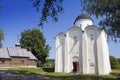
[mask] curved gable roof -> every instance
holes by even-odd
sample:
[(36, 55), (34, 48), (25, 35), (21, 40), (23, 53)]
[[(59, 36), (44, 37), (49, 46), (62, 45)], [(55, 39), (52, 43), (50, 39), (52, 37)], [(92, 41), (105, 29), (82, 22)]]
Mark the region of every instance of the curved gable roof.
[(97, 29), (95, 30), (103, 31), (107, 34), (106, 30), (102, 28), (99, 28), (94, 25), (90, 25), (86, 27), (85, 30), (89, 29), (90, 28)]
[(59, 37), (63, 35), (65, 36), (66, 35), (62, 32), (61, 32), (58, 34), (57, 35), (55, 38)]
[(97, 27), (94, 25), (89, 25), (84, 29), (86, 30), (91, 28), (94, 29), (98, 30), (102, 30), (102, 29)]
[(76, 26), (74, 26), (70, 28), (67, 30), (67, 33), (71, 31), (71, 30), (78, 29), (82, 31), (80, 27)]

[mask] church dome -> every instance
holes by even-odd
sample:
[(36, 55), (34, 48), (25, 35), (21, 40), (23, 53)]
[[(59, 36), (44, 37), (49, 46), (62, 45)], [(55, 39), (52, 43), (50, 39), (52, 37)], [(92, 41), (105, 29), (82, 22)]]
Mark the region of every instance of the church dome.
[(16, 42), (15, 45), (16, 47), (20, 47), (21, 46), (19, 42)]
[(93, 25), (93, 21), (91, 17), (87, 14), (81, 14), (77, 17), (76, 18), (74, 22), (74, 25), (79, 27), (84, 31), (85, 28), (90, 25)]
[(75, 22), (81, 19), (88, 19), (92, 20), (92, 18), (87, 14), (81, 14), (77, 17), (76, 18), (74, 22), (75, 25)]

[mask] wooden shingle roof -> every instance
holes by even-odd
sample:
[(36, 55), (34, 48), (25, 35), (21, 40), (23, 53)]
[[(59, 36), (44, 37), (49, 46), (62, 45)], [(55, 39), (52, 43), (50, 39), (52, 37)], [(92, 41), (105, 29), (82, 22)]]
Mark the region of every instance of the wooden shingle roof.
[(5, 58), (18, 57), (26, 57), (30, 59), (34, 59), (37, 60), (37, 59), (31, 52), (26, 50), (27, 49), (19, 48), (1, 48), (0, 51), (0, 58)]
[(12, 58), (10, 57), (8, 52), (6, 48), (1, 48), (0, 51), (0, 58), (10, 58), (8, 59)]

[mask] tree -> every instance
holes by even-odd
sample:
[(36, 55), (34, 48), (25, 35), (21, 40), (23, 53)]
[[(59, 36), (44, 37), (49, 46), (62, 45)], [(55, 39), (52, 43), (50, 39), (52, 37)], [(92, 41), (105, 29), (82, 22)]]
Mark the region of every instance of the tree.
[(2, 46), (2, 41), (4, 38), (4, 34), (2, 30), (0, 28), (0, 49)]
[(39, 13), (40, 11), (41, 16), (40, 19), (39, 26), (43, 26), (44, 22), (48, 22), (47, 21), (50, 16), (54, 22), (57, 22), (58, 20), (58, 14), (63, 12), (63, 9), (62, 4), (63, 0), (31, 0), (33, 3), (33, 8), (34, 6)]
[(114, 69), (118, 69), (119, 67), (119, 62), (118, 61), (114, 56), (110, 56), (110, 60), (111, 68)]
[(102, 17), (103, 19), (102, 18), (99, 24), (100, 25), (108, 32), (109, 38), (110, 38), (116, 42), (116, 41), (120, 41), (120, 0), (81, 0), (81, 5), (83, 10), (84, 10), (91, 15), (95, 15), (98, 19), (98, 17)]
[(117, 58), (117, 59), (119, 63), (120, 66), (120, 58)]
[(21, 33), (21, 37), (20, 42), (22, 48), (25, 48), (33, 53), (42, 64), (44, 64), (46, 61), (46, 57), (47, 59), (50, 48), (48, 44), (46, 44), (46, 38), (45, 40), (43, 33), (38, 29), (34, 28), (31, 30), (26, 30)]

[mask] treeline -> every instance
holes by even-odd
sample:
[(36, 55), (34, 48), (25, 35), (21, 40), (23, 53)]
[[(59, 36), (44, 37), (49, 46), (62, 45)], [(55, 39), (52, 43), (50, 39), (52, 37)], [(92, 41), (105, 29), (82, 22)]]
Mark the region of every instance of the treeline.
[(115, 57), (110, 55), (110, 60), (111, 68), (114, 69), (119, 69), (120, 67), (120, 58), (115, 58)]
[(45, 65), (41, 64), (42, 63), (38, 61), (37, 67), (38, 66), (39, 67), (50, 68), (54, 68), (55, 66), (55, 59), (46, 59), (46, 63), (43, 64)]

